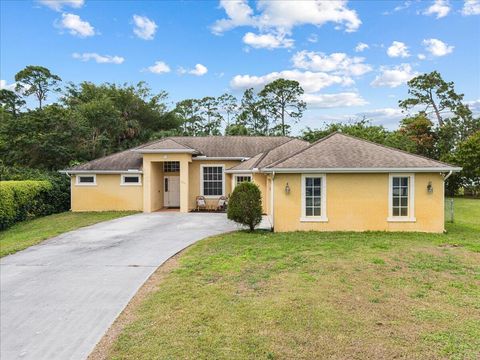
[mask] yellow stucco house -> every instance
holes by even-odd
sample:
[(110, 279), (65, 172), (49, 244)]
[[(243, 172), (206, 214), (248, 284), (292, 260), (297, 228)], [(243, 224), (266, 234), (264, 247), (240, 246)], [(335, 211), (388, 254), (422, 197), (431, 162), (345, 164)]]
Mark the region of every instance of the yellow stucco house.
[(275, 231), (317, 230), (322, 231), (409, 231), (440, 232), (444, 231), (444, 180), (452, 173), (462, 169), (444, 163), (338, 133), (334, 133), (312, 144), (298, 139), (287, 137), (212, 136), (206, 137), (170, 137), (151, 142), (135, 148), (91, 161), (64, 171), (71, 177), (71, 211), (135, 210), (152, 212), (167, 208), (177, 209), (181, 212), (189, 212), (197, 208), (197, 196), (203, 196), (209, 206), (214, 207), (220, 197), (229, 195), (237, 184), (244, 181), (251, 181), (258, 185), (262, 194), (263, 212), (267, 214)]

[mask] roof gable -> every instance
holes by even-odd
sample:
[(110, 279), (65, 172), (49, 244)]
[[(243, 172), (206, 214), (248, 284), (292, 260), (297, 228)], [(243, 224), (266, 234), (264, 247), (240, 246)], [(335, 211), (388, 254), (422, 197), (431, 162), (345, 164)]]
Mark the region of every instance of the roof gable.
[(293, 154), (266, 167), (268, 168), (283, 169), (357, 169), (420, 168), (440, 168), (438, 169), (450, 168), (455, 169), (451, 165), (434, 160), (368, 141), (339, 133), (334, 133)]

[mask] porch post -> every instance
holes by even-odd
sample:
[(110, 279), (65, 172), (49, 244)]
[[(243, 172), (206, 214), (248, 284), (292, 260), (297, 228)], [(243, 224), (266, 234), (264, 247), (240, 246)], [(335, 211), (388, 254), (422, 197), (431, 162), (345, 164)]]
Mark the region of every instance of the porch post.
[(180, 212), (185, 213), (189, 211), (189, 161), (186, 159), (182, 159), (180, 162)]
[(144, 154), (143, 161), (143, 212), (148, 213), (152, 212), (151, 205), (151, 198), (152, 194), (151, 189), (151, 176), (152, 172), (151, 165), (152, 164), (150, 160), (146, 159)]

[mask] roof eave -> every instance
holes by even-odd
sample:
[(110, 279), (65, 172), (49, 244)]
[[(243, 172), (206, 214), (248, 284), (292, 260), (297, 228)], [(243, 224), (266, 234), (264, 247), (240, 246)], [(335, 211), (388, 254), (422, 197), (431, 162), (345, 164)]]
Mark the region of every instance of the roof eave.
[(65, 170), (60, 170), (57, 172), (64, 174), (117, 174), (143, 174), (142, 170), (133, 169), (125, 170), (99, 170), (101, 169), (93, 170), (83, 170), (67, 169)]
[(131, 151), (143, 154), (147, 154), (168, 153), (183, 153), (196, 154), (200, 153), (197, 150), (193, 149), (132, 149)]
[(458, 172), (463, 169), (460, 167), (422, 167), (424, 168), (416, 167), (411, 168), (265, 168), (261, 169), (261, 172), (268, 173), (336, 173), (384, 173), (421, 172)]

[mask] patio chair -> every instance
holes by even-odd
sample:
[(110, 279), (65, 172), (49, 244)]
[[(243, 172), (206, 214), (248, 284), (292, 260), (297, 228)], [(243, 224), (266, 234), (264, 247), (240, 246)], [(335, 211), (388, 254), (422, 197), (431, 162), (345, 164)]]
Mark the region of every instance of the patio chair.
[(221, 196), (218, 201), (217, 207), (217, 211), (224, 211), (226, 209), (227, 203), (227, 198), (225, 196)]
[(197, 196), (196, 199), (196, 209), (197, 211), (206, 210), (207, 207), (206, 200), (204, 196)]

